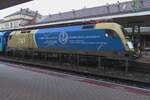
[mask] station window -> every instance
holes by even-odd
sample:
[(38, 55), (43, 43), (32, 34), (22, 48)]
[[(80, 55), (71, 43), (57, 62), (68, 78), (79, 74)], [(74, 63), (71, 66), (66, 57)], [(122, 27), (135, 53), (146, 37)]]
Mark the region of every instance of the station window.
[(10, 23), (10, 27), (13, 28), (13, 23)]

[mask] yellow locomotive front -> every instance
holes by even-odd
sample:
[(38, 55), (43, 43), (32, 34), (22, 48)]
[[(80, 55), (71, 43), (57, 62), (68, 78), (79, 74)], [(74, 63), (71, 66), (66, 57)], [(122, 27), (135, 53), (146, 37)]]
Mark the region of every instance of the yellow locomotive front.
[(119, 37), (122, 42), (123, 47), (124, 45), (125, 52), (122, 53), (123, 55), (128, 56), (132, 56), (134, 53), (135, 52), (133, 44), (130, 39), (126, 30), (120, 25), (116, 23), (98, 23), (97, 25), (96, 23), (96, 28), (99, 29), (109, 29), (113, 30), (113, 34), (112, 32), (113, 35), (114, 33), (119, 36)]

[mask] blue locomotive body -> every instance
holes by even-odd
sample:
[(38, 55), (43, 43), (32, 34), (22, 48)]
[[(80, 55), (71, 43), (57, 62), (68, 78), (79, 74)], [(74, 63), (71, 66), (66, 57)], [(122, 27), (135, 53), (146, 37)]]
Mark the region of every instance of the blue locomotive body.
[(0, 52), (4, 52), (6, 50), (8, 37), (10, 33), (10, 31), (6, 31), (4, 32), (0, 32)]
[(125, 52), (126, 49), (125, 48), (123, 44), (123, 42), (116, 32), (110, 29), (97, 29), (96, 30), (95, 25), (89, 25), (84, 26), (80, 25), (81, 26), (71, 26), (65, 27), (55, 28), (39, 29), (35, 34), (35, 39), (37, 47), (38, 48), (51, 48), (58, 49), (73, 50), (88, 51), (97, 52), (101, 51), (104, 52)]
[[(24, 50), (32, 50), (34, 53), (34, 50), (38, 50), (40, 52), (53, 52), (60, 53), (81, 54), (85, 54), (103, 56), (111, 56), (109, 57), (118, 56), (124, 56), (130, 54), (130, 52), (134, 52), (134, 49), (131, 42), (127, 39), (125, 34), (122, 29), (122, 28), (119, 24), (113, 23), (99, 23), (95, 24), (90, 24), (69, 26), (69, 25), (61, 27), (52, 27), (39, 29), (25, 30), (19, 30), (10, 32), (10, 34), (8, 39), (8, 35), (9, 32), (5, 32), (3, 33), (7, 35), (3, 37), (6, 38), (6, 40), (1, 42), (1, 51), (5, 51), (4, 50), (7, 46), (7, 51)], [(7, 43), (7, 38), (8, 40), (9, 41)]]

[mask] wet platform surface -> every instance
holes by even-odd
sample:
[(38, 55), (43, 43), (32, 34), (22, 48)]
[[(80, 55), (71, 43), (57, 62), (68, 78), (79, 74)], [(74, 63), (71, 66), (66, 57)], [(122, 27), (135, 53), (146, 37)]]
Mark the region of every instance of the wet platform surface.
[(35, 69), (29, 70), (24, 67), (20, 68), (18, 67), (22, 65), (18, 65), (12, 64), (0, 62), (0, 100), (150, 100), (150, 90), (143, 89), (132, 87), (101, 81), (95, 80), (90, 79), (77, 76), (69, 75), (61, 73), (49, 71), (44, 71), (39, 69)]

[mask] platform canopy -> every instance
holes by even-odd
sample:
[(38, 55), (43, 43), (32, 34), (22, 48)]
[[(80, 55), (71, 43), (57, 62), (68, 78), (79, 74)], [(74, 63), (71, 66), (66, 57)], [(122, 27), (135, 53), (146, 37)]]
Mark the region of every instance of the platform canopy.
[(24, 3), (29, 1), (33, 1), (31, 0), (0, 0), (0, 10), (6, 8), (19, 4)]

